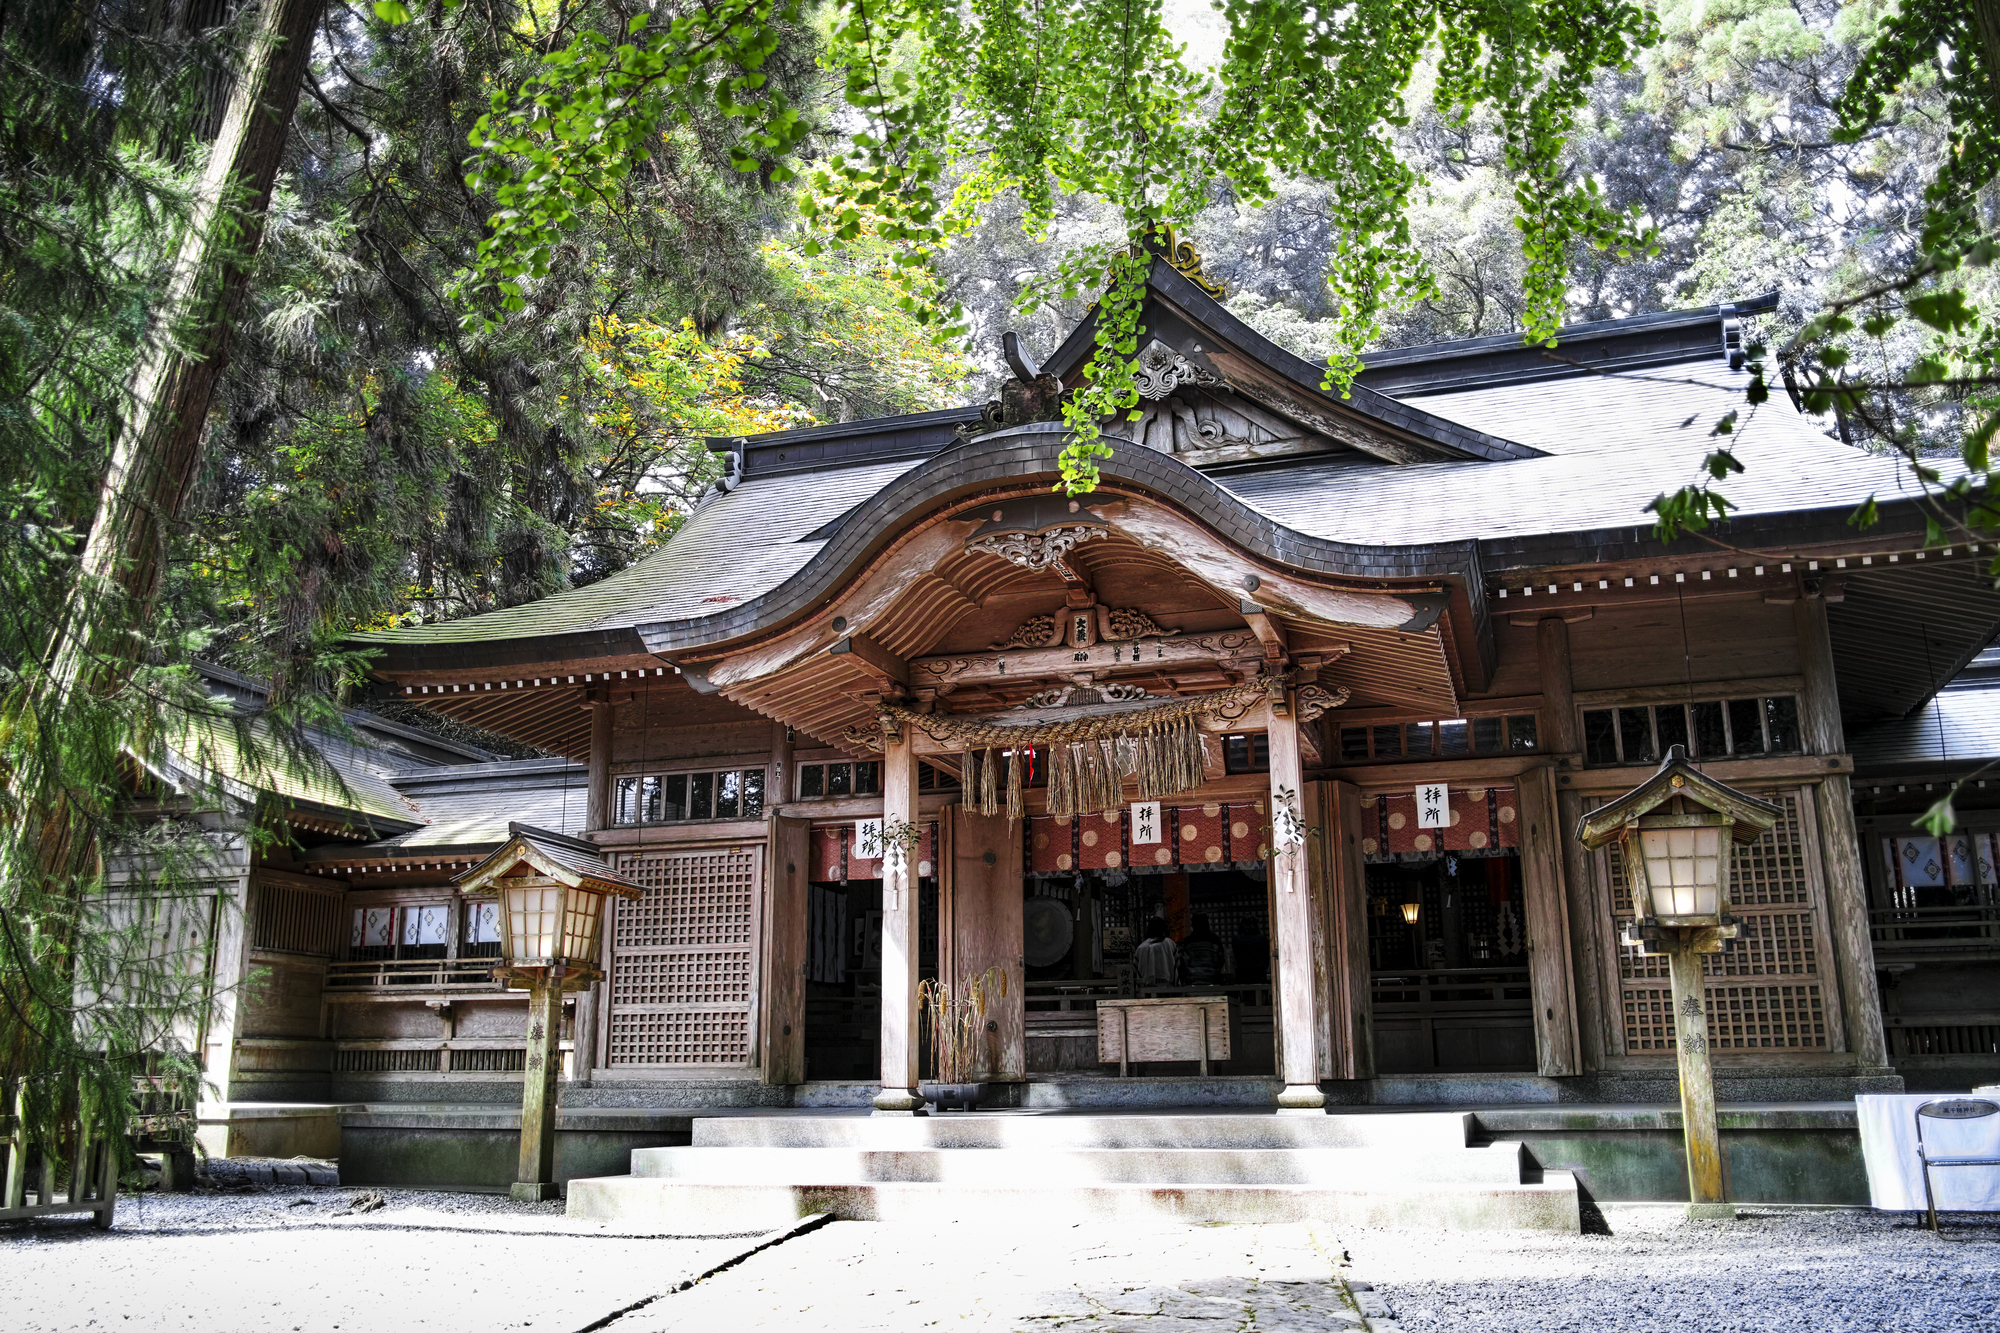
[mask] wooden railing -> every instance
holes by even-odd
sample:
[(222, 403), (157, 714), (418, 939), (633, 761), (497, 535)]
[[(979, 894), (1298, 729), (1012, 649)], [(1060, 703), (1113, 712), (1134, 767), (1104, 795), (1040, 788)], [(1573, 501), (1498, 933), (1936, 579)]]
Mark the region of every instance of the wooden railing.
[[(14, 1116), (0, 1116), (0, 1158), (4, 1158), (0, 1183), (0, 1221), (22, 1220), (51, 1215), (88, 1213), (98, 1230), (112, 1227), (116, 1207), (120, 1150), (110, 1136), (90, 1133), (88, 1127), (77, 1126), (74, 1154), (61, 1164), (49, 1145), (37, 1144), (27, 1133), (16, 1102)], [(67, 1166), (65, 1187), (58, 1189), (58, 1165)], [(26, 1202), (31, 1192), (36, 1202)]]
[(1529, 1011), (1533, 1001), (1528, 969), (1441, 969), (1433, 970), (1375, 973), (1372, 977), (1372, 998), (1375, 1011), (1440, 1013)]
[(1877, 955), (1932, 956), (1942, 954), (2000, 954), (2000, 907), (1967, 905), (1959, 906), (1874, 909), (1870, 912), (1871, 932)]
[(411, 989), (470, 991), (474, 990), (495, 991), (504, 989), (504, 985), (492, 979), (497, 960), (490, 958), (456, 959), (383, 960), (336, 962), (328, 966), (326, 986), (329, 990), (397, 991)]

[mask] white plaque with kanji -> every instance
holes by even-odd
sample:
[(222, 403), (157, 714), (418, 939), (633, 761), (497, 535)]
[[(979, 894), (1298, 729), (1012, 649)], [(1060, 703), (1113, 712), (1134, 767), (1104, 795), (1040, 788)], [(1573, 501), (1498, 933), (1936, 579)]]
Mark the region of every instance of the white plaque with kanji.
[(860, 820), (856, 823), (851, 855), (856, 859), (871, 860), (882, 859), (884, 849), (884, 820), (880, 818)]
[(1131, 807), (1131, 841), (1133, 845), (1161, 843), (1161, 810), (1159, 801), (1134, 802)]
[(1426, 783), (1415, 787), (1418, 828), (1447, 828), (1451, 825), (1448, 785), (1443, 783)]

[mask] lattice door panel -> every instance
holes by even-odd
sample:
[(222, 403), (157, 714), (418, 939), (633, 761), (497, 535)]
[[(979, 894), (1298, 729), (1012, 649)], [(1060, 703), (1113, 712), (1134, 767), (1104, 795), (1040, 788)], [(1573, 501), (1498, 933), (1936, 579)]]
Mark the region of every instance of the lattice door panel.
[(753, 1061), (751, 1007), (755, 984), (754, 952), (761, 873), (761, 852), (750, 848), (691, 852), (631, 854), (620, 859), (620, 871), (646, 890), (642, 899), (617, 902), (612, 927), (608, 1047), (608, 1065), (625, 1067), (714, 1065), (743, 1066)]
[[(1729, 891), (1742, 934), (1725, 952), (1703, 957), (1704, 985), (1712, 1045), (1715, 1050), (1827, 1049), (1829, 1042), (1821, 960), (1829, 954), (1807, 851), (1798, 790), (1756, 793), (1781, 805), (1784, 812), (1775, 827), (1758, 842), (1733, 848)], [(1671, 1053), (1675, 1048), (1667, 960), (1619, 943), (1616, 947), (1626, 1053), (1636, 1055)], [(1636, 914), (1620, 850), (1614, 844), (1604, 855), (1617, 931)]]

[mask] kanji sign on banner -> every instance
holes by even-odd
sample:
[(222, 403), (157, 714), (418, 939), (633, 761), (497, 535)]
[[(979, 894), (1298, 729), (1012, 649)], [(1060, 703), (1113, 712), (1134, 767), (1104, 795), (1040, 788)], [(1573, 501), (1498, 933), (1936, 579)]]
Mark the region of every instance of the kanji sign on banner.
[(1450, 828), (1452, 823), (1449, 806), (1449, 789), (1446, 783), (1427, 783), (1415, 787), (1415, 797), (1417, 808), (1417, 828)]
[(853, 846), (855, 855), (861, 859), (880, 860), (884, 851), (884, 820), (878, 818), (856, 821)]
[(1136, 845), (1161, 843), (1161, 813), (1159, 801), (1133, 803), (1131, 807), (1131, 844)]

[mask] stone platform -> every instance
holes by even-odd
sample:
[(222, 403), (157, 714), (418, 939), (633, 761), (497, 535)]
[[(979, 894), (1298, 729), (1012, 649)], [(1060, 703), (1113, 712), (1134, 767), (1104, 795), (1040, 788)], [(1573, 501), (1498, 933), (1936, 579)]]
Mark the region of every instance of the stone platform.
[[(1542, 1167), (1572, 1170), (1588, 1198), (1600, 1201), (1668, 1201), (1686, 1198), (1686, 1165), (1681, 1113), (1677, 1104), (1617, 1105), (1485, 1107), (1473, 1112), (1475, 1141), (1519, 1141)], [(1840, 1102), (1740, 1103), (1718, 1106), (1727, 1194), (1740, 1203), (1866, 1205), (1870, 1201), (1853, 1101)]]
[[(340, 1117), (339, 1164), (341, 1185), (383, 1185), (504, 1193), (517, 1176), (520, 1109), (500, 1106), (383, 1104), (351, 1109)], [(692, 1121), (686, 1112), (564, 1107), (557, 1117), (554, 1173), (558, 1182), (624, 1171), (634, 1150), (689, 1143)]]
[(774, 1228), (816, 1211), (854, 1220), (1043, 1224), (1083, 1220), (1171, 1219), (1191, 1223), (1322, 1221), (1355, 1225), (1579, 1230), (1579, 1196), (1571, 1173), (1538, 1169), (1515, 1142), (1470, 1146), (1474, 1125), (1464, 1113), (1300, 1117), (1191, 1111), (1173, 1115), (996, 1112), (893, 1119), (854, 1115), (745, 1115), (697, 1119), (691, 1146), (634, 1151), (630, 1175), (570, 1181), (568, 1213), (578, 1219), (723, 1231)]

